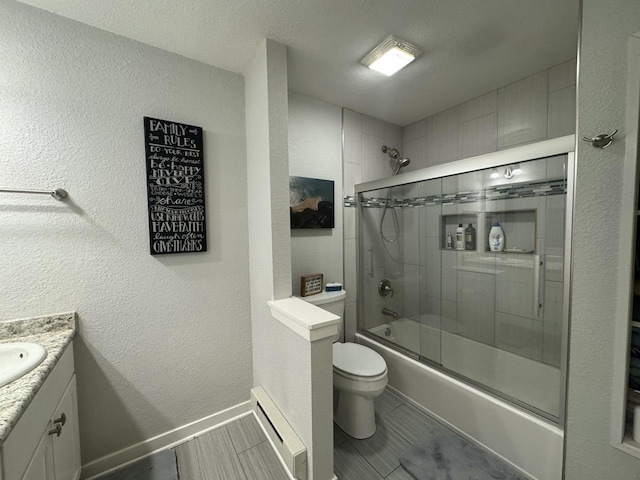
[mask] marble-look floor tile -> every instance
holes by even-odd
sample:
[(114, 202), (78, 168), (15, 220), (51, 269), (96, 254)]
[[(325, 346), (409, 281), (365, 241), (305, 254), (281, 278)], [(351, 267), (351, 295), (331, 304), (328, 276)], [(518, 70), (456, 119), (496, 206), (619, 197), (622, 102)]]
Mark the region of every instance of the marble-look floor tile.
[(381, 415), (389, 412), (393, 410), (404, 403), (405, 403), (404, 399), (394, 392), (386, 387), (382, 394), (378, 397), (374, 399), (375, 407), (375, 411), (377, 415)]
[(407, 450), (411, 445), (401, 436), (396, 431), (391, 429), (381, 420), (377, 418), (377, 428), (376, 432), (372, 437), (362, 440), (350, 439), (348, 440), (356, 449), (375, 469), (380, 475), (384, 477), (388, 475), (400, 465), (399, 458), (403, 452)]
[(176, 461), (176, 455), (173, 450), (165, 450), (140, 460), (134, 463), (100, 478), (100, 480), (178, 480), (178, 473)]
[(346, 442), (334, 448), (334, 474), (341, 480), (381, 480), (382, 478), (357, 450), (350, 443)]
[(228, 431), (235, 449), (238, 454), (248, 449), (261, 443), (266, 440), (266, 436), (260, 427), (255, 417), (251, 414), (243, 417), (232, 422), (227, 425)]
[(280, 480), (287, 479), (288, 476), (278, 458), (270, 443), (266, 441), (247, 450), (239, 455), (239, 458), (246, 475), (247, 480)]
[(180, 480), (247, 480), (226, 427), (221, 427), (175, 448), (176, 452)]

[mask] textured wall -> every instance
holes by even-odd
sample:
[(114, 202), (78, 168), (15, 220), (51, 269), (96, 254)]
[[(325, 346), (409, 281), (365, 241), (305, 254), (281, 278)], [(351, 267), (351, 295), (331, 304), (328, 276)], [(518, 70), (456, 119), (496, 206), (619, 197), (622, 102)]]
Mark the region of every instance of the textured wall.
[[(267, 302), (273, 299), (285, 298), (291, 295), (291, 250), (288, 211), (288, 111), (286, 47), (267, 39), (258, 50), (252, 63), (245, 73), (246, 86), (245, 90), (247, 129), (247, 151), (249, 206), (249, 230), (254, 384), (263, 386), (307, 448), (309, 479), (326, 480), (333, 476), (331, 417), (331, 355), (330, 345), (323, 341), (312, 344), (272, 317)], [(319, 404), (327, 408), (313, 408)]]
[[(289, 171), (291, 175), (334, 180), (335, 228), (319, 230), (291, 230), (291, 258), (292, 288), (294, 296), (300, 294), (300, 275), (318, 272), (324, 273), (324, 282), (343, 282), (343, 270), (342, 167), (342, 112), (340, 108), (290, 91), (288, 100), (289, 128)], [(326, 338), (311, 345), (310, 372), (311, 408), (313, 457), (312, 461), (314, 478), (327, 480), (333, 477), (333, 414), (332, 391), (333, 376), (332, 365), (332, 338)]]
[[(626, 273), (619, 265), (618, 239), (621, 225), (620, 213), (625, 145), (622, 138), (618, 138), (608, 149), (597, 150), (582, 142), (578, 142), (573, 248), (570, 355), (566, 436), (566, 479), (590, 478), (625, 479), (638, 478), (640, 460), (610, 446), (610, 429), (612, 413), (612, 372), (615, 350), (627, 348), (614, 342), (614, 318), (627, 318), (627, 298), (617, 298), (624, 293), (618, 291), (618, 278)], [(625, 136), (627, 54), (627, 36), (640, 32), (640, 4), (635, 0), (618, 0), (604, 4), (596, 0), (584, 0), (578, 88), (578, 135), (593, 135), (620, 128), (619, 137)]]
[(341, 143), (342, 121), (340, 108), (294, 93), (289, 93), (289, 175), (334, 180), (335, 224), (334, 229), (302, 230), (291, 230), (292, 280), (292, 289), (295, 296), (300, 294), (300, 275), (318, 272), (324, 273), (324, 282), (343, 282), (343, 268), (342, 241), (343, 235), (342, 206), (342, 148)]
[[(83, 463), (247, 400), (252, 380), (250, 316), (248, 300), (248, 261), (243, 77), (230, 73), (10, 1), (0, 2), (0, 182), (3, 187), (45, 188), (65, 187), (72, 198), (63, 204), (49, 198), (1, 195), (0, 204), (2, 261), (0, 265), (0, 319), (6, 319), (74, 310), (79, 313), (80, 331), (76, 349)], [(208, 253), (153, 257), (149, 256), (142, 116), (146, 115), (193, 124), (204, 127), (209, 245)]]

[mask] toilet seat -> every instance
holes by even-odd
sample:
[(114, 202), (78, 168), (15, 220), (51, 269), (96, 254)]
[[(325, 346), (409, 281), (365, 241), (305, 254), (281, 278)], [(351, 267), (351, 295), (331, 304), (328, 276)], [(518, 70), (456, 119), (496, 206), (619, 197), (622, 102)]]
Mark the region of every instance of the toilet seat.
[(387, 377), (387, 372), (386, 368), (381, 374), (374, 376), (369, 376), (365, 377), (363, 376), (355, 375), (345, 372), (334, 366), (333, 371), (334, 374), (347, 379), (364, 383), (372, 383), (377, 382)]
[(333, 343), (333, 365), (335, 373), (340, 374), (347, 378), (375, 381), (379, 377), (387, 373), (386, 363), (383, 357), (376, 352), (369, 348), (355, 343)]

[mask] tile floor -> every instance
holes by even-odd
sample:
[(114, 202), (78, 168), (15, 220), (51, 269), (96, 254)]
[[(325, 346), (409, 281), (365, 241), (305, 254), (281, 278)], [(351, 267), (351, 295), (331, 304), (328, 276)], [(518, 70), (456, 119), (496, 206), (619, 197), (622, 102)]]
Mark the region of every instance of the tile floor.
[[(357, 440), (348, 436), (334, 424), (334, 471), (340, 480), (406, 480), (439, 479), (460, 480), (479, 479), (490, 480), (498, 478), (516, 480), (521, 480), (525, 478), (491, 454), (469, 442), (393, 391), (388, 388), (375, 401), (377, 431), (372, 437), (362, 440)], [(416, 477), (409, 473), (400, 463), (401, 456), (408, 462), (407, 466)]]
[(422, 432), (429, 428), (429, 423), (435, 421), (388, 388), (375, 401), (377, 432), (371, 437), (364, 440), (357, 440), (348, 436), (334, 424), (334, 472), (340, 480), (415, 480), (400, 464), (400, 456), (415, 443), (419, 440)]
[[(248, 415), (171, 449), (152, 456), (104, 476), (99, 480), (284, 480), (289, 479), (276, 454), (253, 415)], [(415, 480), (400, 464), (400, 457), (414, 445), (419, 445), (425, 433), (435, 425), (442, 429), (438, 422), (391, 390), (387, 389), (376, 400), (377, 431), (372, 437), (359, 441), (348, 436), (334, 424), (334, 471), (339, 480)], [(452, 431), (444, 429), (443, 434), (457, 435)]]
[(253, 415), (248, 415), (169, 450), (142, 460), (100, 478), (101, 480), (284, 480), (288, 478), (274, 450)]

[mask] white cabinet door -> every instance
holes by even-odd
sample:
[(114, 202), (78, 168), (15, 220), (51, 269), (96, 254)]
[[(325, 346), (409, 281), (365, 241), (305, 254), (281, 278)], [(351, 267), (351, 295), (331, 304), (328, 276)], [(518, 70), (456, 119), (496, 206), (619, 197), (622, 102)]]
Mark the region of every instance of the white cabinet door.
[(52, 445), (47, 431), (45, 431), (37, 448), (22, 479), (23, 480), (54, 480), (53, 471), (53, 458)]
[(54, 413), (52, 420), (53, 428), (60, 426), (60, 434), (51, 436), (53, 448), (53, 463), (56, 480), (75, 480), (79, 478), (81, 469), (78, 416), (77, 407), (77, 399), (76, 378), (74, 374), (66, 391)]

